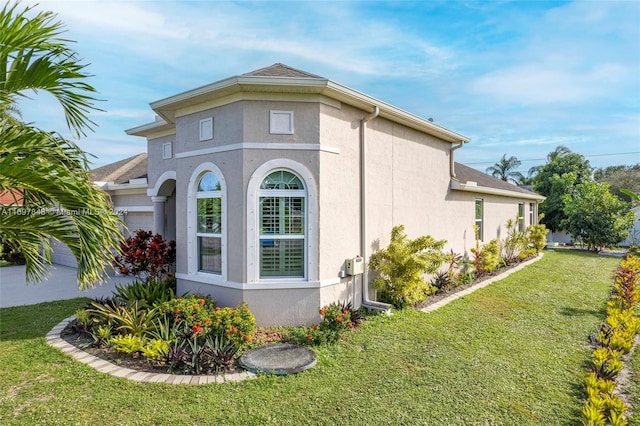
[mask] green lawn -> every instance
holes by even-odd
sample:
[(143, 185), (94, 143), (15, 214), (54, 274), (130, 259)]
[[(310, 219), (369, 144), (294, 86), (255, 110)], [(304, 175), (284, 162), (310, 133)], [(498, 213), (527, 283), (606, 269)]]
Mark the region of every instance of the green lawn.
[(578, 423), (583, 397), (582, 379), (591, 351), (586, 344), (589, 334), (595, 332), (604, 317), (604, 309), (611, 283), (611, 272), (620, 260), (569, 251), (547, 252), (542, 260), (506, 278), (429, 314), (416, 311), (405, 311), (372, 318), (360, 329), (350, 333), (342, 345), (318, 349), (318, 366), (298, 375), (283, 377), (265, 376), (235, 384), (192, 386), (135, 383), (101, 374), (46, 345), (43, 337), (52, 327), (85, 303), (82, 299), (0, 310), (0, 424), (166, 424), (257, 424), (335, 424), (374, 425), (393, 424), (564, 425)]

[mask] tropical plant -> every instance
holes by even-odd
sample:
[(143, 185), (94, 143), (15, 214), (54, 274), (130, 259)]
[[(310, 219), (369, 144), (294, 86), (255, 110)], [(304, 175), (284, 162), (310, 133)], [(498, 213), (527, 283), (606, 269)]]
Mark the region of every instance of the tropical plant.
[(503, 241), (501, 250), (502, 258), (507, 265), (515, 261), (519, 257), (520, 253), (526, 250), (527, 244), (526, 232), (519, 230), (518, 217), (514, 219), (508, 219), (506, 225), (506, 230), (507, 236)]
[(145, 279), (147, 281), (154, 279), (159, 280), (172, 272), (175, 266), (176, 256), (176, 248), (175, 241), (165, 241), (160, 234), (154, 234), (150, 231), (140, 230), (135, 231), (135, 235), (129, 237), (120, 243), (121, 254), (116, 255), (114, 265), (119, 273)]
[(399, 308), (423, 301), (431, 291), (429, 284), (424, 280), (424, 275), (435, 273), (443, 263), (447, 261), (446, 255), (441, 251), (447, 240), (436, 240), (430, 236), (422, 236), (410, 241), (404, 231), (404, 225), (399, 225), (392, 228), (390, 245), (385, 249), (381, 249), (371, 255), (370, 265), (379, 275), (373, 282), (373, 287), (382, 291), (382, 296)]
[(79, 138), (94, 124), (88, 117), (89, 112), (96, 110), (94, 97), (95, 89), (85, 81), (89, 76), (84, 70), (86, 65), (80, 63), (76, 54), (61, 35), (64, 30), (63, 23), (55, 21), (56, 15), (49, 12), (33, 13), (31, 6), (18, 11), (19, 3), (8, 3), (0, 11), (0, 113), (0, 190), (18, 191), (23, 199), (23, 206), (0, 206), (0, 230), (4, 240), (25, 256), (27, 282), (37, 282), (46, 275), (46, 266), (51, 260), (51, 238), (64, 243), (74, 255), (78, 264), (78, 284), (81, 289), (91, 286), (104, 278), (112, 252), (117, 250), (121, 234), (122, 222), (112, 210), (106, 194), (92, 184), (89, 177), (89, 165), (85, 153), (73, 142), (51, 132), (46, 132), (21, 122), (11, 112), (17, 110), (16, 103), (30, 91), (43, 91), (53, 95), (63, 109), (68, 127)]
[(136, 301), (143, 303), (151, 307), (167, 302), (175, 297), (175, 290), (171, 284), (171, 280), (165, 279), (159, 279), (154, 277), (146, 281), (141, 281), (137, 280), (132, 283), (124, 285), (116, 284), (114, 295), (125, 303)]
[(492, 176), (500, 179), (506, 182), (510, 181), (519, 186), (525, 179), (524, 175), (516, 170), (521, 165), (521, 161), (516, 158), (518, 157), (512, 156), (506, 159), (506, 154), (503, 154), (502, 158), (492, 166), (486, 169), (486, 172)]

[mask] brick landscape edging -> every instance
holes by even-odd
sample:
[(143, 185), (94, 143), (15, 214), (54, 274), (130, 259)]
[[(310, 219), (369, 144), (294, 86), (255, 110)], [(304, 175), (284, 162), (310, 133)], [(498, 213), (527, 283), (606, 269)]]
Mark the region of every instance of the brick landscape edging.
[(223, 383), (236, 382), (257, 377), (256, 375), (247, 371), (220, 375), (179, 375), (144, 372), (118, 366), (108, 361), (90, 354), (82, 350), (62, 339), (61, 333), (70, 322), (75, 319), (75, 315), (65, 319), (55, 326), (45, 337), (47, 343), (51, 346), (56, 348), (100, 372), (106, 373), (116, 377), (144, 383), (163, 383), (176, 385), (178, 384), (201, 385), (212, 383)]

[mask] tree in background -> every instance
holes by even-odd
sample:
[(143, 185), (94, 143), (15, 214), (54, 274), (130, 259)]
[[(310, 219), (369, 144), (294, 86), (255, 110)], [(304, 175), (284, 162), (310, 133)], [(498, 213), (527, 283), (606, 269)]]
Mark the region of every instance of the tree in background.
[(514, 156), (506, 158), (506, 154), (503, 154), (502, 158), (492, 166), (486, 169), (486, 172), (492, 176), (500, 179), (506, 182), (510, 181), (517, 185), (521, 184), (526, 179), (522, 174), (516, 170), (522, 163)]
[(69, 40), (62, 38), (63, 23), (55, 21), (56, 15), (49, 12), (42, 12), (30, 17), (32, 7), (17, 11), (19, 4), (12, 5), (6, 4), (0, 12), (0, 189), (19, 193), (23, 199), (23, 206), (0, 206), (0, 234), (3, 240), (22, 252), (26, 261), (27, 281), (32, 282), (41, 280), (46, 273), (45, 265), (51, 261), (50, 237), (67, 245), (76, 258), (78, 265), (78, 285), (83, 289), (102, 279), (122, 236), (121, 227), (122, 223), (113, 212), (106, 194), (92, 184), (89, 177), (89, 165), (85, 153), (75, 143), (52, 132), (47, 132), (21, 122), (17, 112), (16, 102), (30, 91), (45, 91), (54, 96), (61, 106), (69, 129), (78, 137), (85, 135), (94, 123), (88, 118), (88, 113), (95, 110), (94, 88), (85, 81), (88, 76), (74, 51), (68, 47)]
[(564, 196), (570, 193), (573, 187), (591, 179), (591, 168), (584, 156), (578, 154), (563, 146), (558, 146), (555, 150), (548, 154), (546, 164), (539, 167), (534, 180), (534, 190), (547, 198), (540, 206), (540, 213), (544, 214), (543, 223), (552, 231), (563, 231), (561, 223), (566, 217), (564, 210)]
[(629, 231), (633, 226), (634, 214), (630, 211), (629, 204), (619, 199), (609, 191), (608, 183), (600, 183), (593, 181), (586, 181), (575, 186), (570, 193), (564, 196), (564, 210), (566, 215), (561, 224), (562, 229), (566, 230), (575, 240), (584, 242), (590, 250), (596, 250), (603, 245), (615, 244), (627, 238)]
[(610, 191), (619, 198), (624, 201), (630, 202), (632, 199), (629, 195), (625, 194), (621, 189), (626, 189), (636, 193), (640, 193), (640, 164), (630, 166), (622, 165), (596, 169), (594, 172), (594, 179), (598, 182), (607, 182), (610, 187)]

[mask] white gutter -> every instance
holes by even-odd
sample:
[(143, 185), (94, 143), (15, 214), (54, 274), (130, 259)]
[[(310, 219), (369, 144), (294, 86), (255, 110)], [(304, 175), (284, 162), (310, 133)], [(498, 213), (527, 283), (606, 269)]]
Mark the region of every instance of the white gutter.
[(450, 149), (450, 177), (454, 178), (456, 177), (454, 163), (454, 151), (460, 148), (464, 145), (465, 141), (461, 140), (457, 146), (452, 146)]
[(378, 106), (374, 106), (373, 112), (362, 119), (360, 123), (360, 252), (365, 262), (363, 275), (361, 275), (362, 289), (362, 306), (368, 309), (380, 311), (390, 311), (391, 305), (369, 299), (369, 291), (367, 267), (366, 240), (366, 166), (366, 158), (365, 129), (366, 123), (379, 116), (380, 110)]
[(520, 192), (494, 188), (478, 186), (476, 182), (471, 181), (464, 183), (458, 181), (452, 178), (450, 186), (452, 190), (457, 190), (475, 193), (497, 195), (530, 200), (534, 200), (538, 202), (544, 201), (546, 197), (533, 193), (529, 194)]

